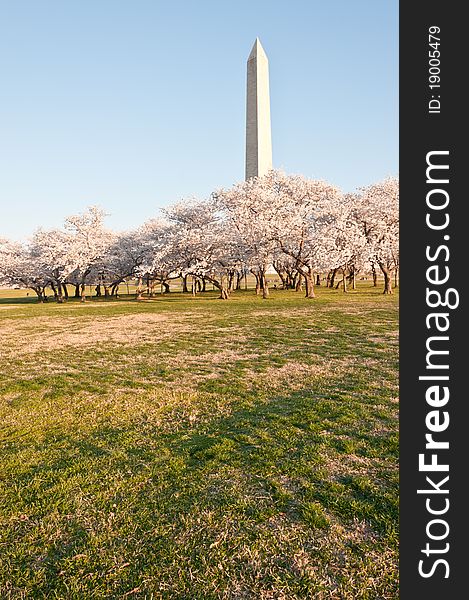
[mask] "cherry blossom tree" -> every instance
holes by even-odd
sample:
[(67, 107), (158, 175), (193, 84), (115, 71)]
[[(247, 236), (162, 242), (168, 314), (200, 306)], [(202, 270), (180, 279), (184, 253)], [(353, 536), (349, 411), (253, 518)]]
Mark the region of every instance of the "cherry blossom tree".
[(71, 281), (80, 286), (82, 300), (85, 300), (85, 282), (91, 271), (93, 266), (105, 253), (112, 239), (112, 234), (104, 229), (103, 222), (105, 214), (102, 210), (96, 207), (90, 207), (82, 214), (67, 217), (64, 230), (56, 229), (46, 230), (40, 229), (34, 234), (27, 247), (28, 254), (32, 262), (36, 267), (38, 276), (44, 279), (51, 287), (59, 303), (68, 297), (67, 282)]
[(97, 283), (96, 288), (97, 296), (102, 294), (101, 288), (103, 288), (105, 297), (111, 295), (117, 295), (119, 285), (138, 275), (142, 265), (147, 260), (148, 250), (148, 244), (146, 236), (146, 229), (145, 225), (135, 230), (126, 231), (115, 234), (109, 244), (103, 256), (95, 261), (90, 272), (90, 279)]
[(275, 210), (272, 210), (272, 195), (274, 191), (272, 187), (273, 172), (263, 177), (250, 179), (237, 184), (228, 190), (218, 190), (214, 195), (214, 199), (220, 209), (228, 215), (227, 227), (236, 232), (238, 237), (237, 246), (241, 252), (240, 260), (244, 262), (256, 279), (256, 293), (263, 292), (263, 297), (267, 298), (269, 294), (266, 276), (267, 270), (273, 263), (278, 244), (275, 238), (272, 220), (275, 219)]
[(237, 240), (230, 228), (226, 226), (226, 219), (213, 199), (199, 201), (192, 199), (182, 201), (163, 211), (171, 225), (167, 233), (167, 254), (172, 257), (174, 269), (184, 275), (188, 274), (196, 278), (204, 278), (220, 290), (220, 299), (229, 299), (229, 288), (228, 279), (230, 270), (236, 269), (240, 267), (237, 245)]
[(169, 293), (170, 289), (170, 281), (176, 279), (180, 276), (180, 262), (179, 258), (175, 252), (174, 239), (174, 225), (165, 217), (159, 217), (146, 222), (139, 230), (143, 259), (136, 271), (138, 277), (137, 296), (141, 297), (143, 290), (143, 280), (147, 281), (147, 290), (150, 296), (153, 295), (154, 286), (158, 284), (164, 289), (164, 293)]
[(30, 247), (24, 244), (4, 239), (0, 239), (0, 285), (8, 287), (28, 288), (34, 290), (37, 295), (39, 303), (47, 299), (45, 289), (49, 282), (48, 278), (42, 270), (41, 265), (31, 251)]
[(90, 206), (84, 213), (67, 217), (65, 221), (65, 228), (70, 236), (70, 242), (67, 249), (69, 263), (73, 265), (72, 273), (80, 279), (81, 287), (81, 300), (85, 300), (86, 279), (92, 271), (94, 265), (104, 257), (109, 247), (113, 240), (114, 235), (104, 227), (104, 219), (106, 214), (101, 208), (94, 206)]
[(295, 268), (304, 279), (307, 298), (314, 298), (314, 273), (323, 271), (329, 265), (329, 252), (323, 241), (324, 233), (330, 225), (330, 220), (334, 217), (330, 206), (337, 206), (337, 202), (343, 197), (339, 190), (326, 182), (308, 179), (299, 175), (287, 175), (283, 172), (272, 170), (262, 178), (253, 181), (262, 189), (262, 202), (257, 203), (262, 217), (264, 239), (275, 242), (282, 252), (293, 261)]
[(326, 205), (321, 206), (323, 211), (319, 218), (320, 243), (324, 254), (323, 266), (335, 273), (338, 271), (342, 273), (342, 282), (343, 291), (347, 292), (347, 282), (349, 278), (354, 289), (356, 274), (369, 264), (369, 246), (361, 228), (355, 217), (353, 196), (347, 195), (334, 198)]
[(58, 229), (44, 230), (39, 228), (33, 236), (29, 244), (29, 252), (33, 262), (38, 266), (38, 271), (45, 279), (51, 287), (58, 302), (62, 302), (67, 296), (66, 287), (64, 288), (66, 279), (72, 274), (76, 267), (76, 263), (73, 259), (72, 240), (71, 234)]
[(397, 269), (399, 262), (399, 183), (397, 178), (390, 177), (380, 182), (359, 189), (353, 200), (355, 204), (354, 211), (355, 217), (368, 243), (370, 260), (379, 265), (384, 277), (384, 294), (392, 294), (392, 274)]

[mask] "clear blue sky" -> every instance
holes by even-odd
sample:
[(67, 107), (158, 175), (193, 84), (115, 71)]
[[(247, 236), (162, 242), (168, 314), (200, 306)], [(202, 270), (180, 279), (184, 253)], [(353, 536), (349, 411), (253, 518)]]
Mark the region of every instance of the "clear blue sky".
[(398, 0), (297, 0), (285, 1), (264, 0), (0, 0), (0, 236), (22, 238), (32, 233), (37, 226), (58, 227), (66, 215), (82, 211), (87, 206), (96, 203), (112, 214), (107, 223), (118, 230), (137, 226), (162, 207), (185, 196), (204, 196), (220, 186), (228, 186), (244, 177), (245, 93), (246, 61), (255, 38), (259, 36), (269, 58), (274, 166), (290, 172), (328, 180), (346, 191), (398, 173)]

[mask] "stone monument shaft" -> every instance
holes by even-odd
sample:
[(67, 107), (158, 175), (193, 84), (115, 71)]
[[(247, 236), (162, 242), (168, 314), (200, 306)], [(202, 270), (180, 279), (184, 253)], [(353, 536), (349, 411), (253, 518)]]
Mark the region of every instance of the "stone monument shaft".
[(261, 176), (272, 168), (272, 154), (270, 108), (268, 59), (264, 50), (257, 37), (247, 61), (247, 90), (246, 113), (246, 165), (245, 174), (246, 180), (252, 177)]

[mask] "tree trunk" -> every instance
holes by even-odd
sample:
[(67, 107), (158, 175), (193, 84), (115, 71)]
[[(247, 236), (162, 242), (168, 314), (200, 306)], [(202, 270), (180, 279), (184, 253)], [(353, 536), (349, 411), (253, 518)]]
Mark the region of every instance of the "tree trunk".
[(263, 288), (262, 286), (263, 294), (263, 299), (268, 299), (269, 297), (269, 292), (268, 283), (266, 278), (264, 274), (262, 277), (263, 281)]
[(329, 283), (329, 287), (332, 288), (334, 287), (335, 279), (337, 271), (337, 269), (332, 269), (332, 273), (331, 274)]
[(288, 289), (290, 284), (288, 280), (288, 274), (286, 277), (285, 274), (280, 271), (277, 271), (277, 272), (282, 283), (282, 289)]
[(384, 287), (383, 294), (393, 294), (392, 283), (391, 273), (389, 269), (387, 267), (380, 263), (380, 267), (383, 273), (384, 277)]
[(219, 299), (221, 299), (226, 300), (230, 298), (228, 289), (224, 278), (223, 275), (220, 281), (214, 279), (210, 277), (207, 277), (207, 280), (211, 282), (213, 287), (214, 290), (216, 288), (215, 287), (220, 290), (220, 294)]
[(33, 288), (37, 295), (39, 304), (44, 302), (43, 291), (40, 287), (36, 288)]
[(162, 284), (163, 288), (164, 286), (164, 292), (162, 293), (170, 293), (170, 286), (168, 282), (163, 281)]
[(345, 268), (343, 271), (342, 285), (343, 287), (343, 292), (346, 293), (347, 293), (347, 278)]
[(256, 280), (256, 285), (255, 290), (257, 296), (258, 294), (259, 296), (261, 287), (260, 284), (260, 277), (257, 273), (253, 272), (254, 275)]
[(78, 284), (74, 284), (75, 288), (74, 297), (76, 298), (80, 298), (80, 285)]
[(305, 295), (306, 298), (315, 298), (314, 287), (314, 286), (312, 274), (311, 272), (309, 273), (303, 273), (303, 278), (304, 276), (306, 290)]
[(197, 283), (196, 278), (194, 275), (192, 278), (192, 283), (191, 290), (192, 296), (196, 296), (197, 292)]
[(282, 289), (287, 289), (287, 285), (288, 285), (287, 281), (288, 275), (283, 272), (278, 263), (277, 262), (277, 266), (274, 261), (273, 265), (276, 272), (282, 283)]
[(394, 287), (397, 288), (398, 286), (398, 267), (395, 268), (394, 279)]
[(320, 274), (317, 274), (316, 279), (316, 285), (319, 286), (321, 285)]
[(139, 277), (137, 281), (136, 298), (136, 300), (140, 300), (142, 299), (143, 289), (142, 290), (143, 285), (143, 281), (142, 277)]
[(373, 286), (373, 287), (377, 287), (377, 274), (376, 270), (375, 265), (373, 262), (371, 265), (372, 270)]
[(234, 279), (235, 275), (234, 271), (231, 271), (228, 276), (228, 289), (230, 293), (233, 291), (234, 291)]
[(57, 285), (57, 294), (56, 299), (58, 303), (63, 303), (63, 291), (62, 286), (60, 282), (58, 282)]
[(64, 297), (65, 302), (67, 299), (68, 301), (69, 295), (67, 285), (65, 282), (63, 285)]
[(86, 300), (86, 287), (85, 283), (82, 283), (81, 286), (81, 302), (85, 302)]
[(294, 272), (289, 271), (287, 272), (287, 276), (286, 285), (287, 285), (286, 289), (296, 289), (297, 281), (302, 279), (297, 270)]
[(183, 293), (188, 293), (188, 289), (187, 280), (188, 276), (186, 275), (182, 277), (182, 288)]

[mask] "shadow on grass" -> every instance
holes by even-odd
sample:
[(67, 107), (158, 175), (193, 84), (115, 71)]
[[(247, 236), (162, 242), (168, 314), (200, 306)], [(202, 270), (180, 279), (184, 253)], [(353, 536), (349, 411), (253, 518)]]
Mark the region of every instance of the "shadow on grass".
[[(136, 420), (135, 425), (123, 427), (102, 426), (86, 434), (55, 432), (45, 436), (41, 444), (35, 444), (35, 451), (46, 454), (59, 447), (60, 455), (23, 472), (16, 482), (27, 486), (29, 479), (42, 479), (45, 491), (67, 473), (85, 476), (91, 464), (95, 475), (117, 472), (127, 473), (129, 480), (142, 468), (151, 470), (154, 462), (163, 478), (167, 477), (166, 504), (177, 494), (176, 513), (186, 493), (185, 505), (219, 506), (219, 501), (207, 481), (216, 476), (219, 469), (234, 469), (249, 487), (253, 480), (270, 494), (274, 505), (277, 501), (272, 490), (271, 479), (287, 477), (294, 492), (288, 490), (289, 502), (318, 501), (326, 511), (347, 522), (365, 519), (374, 530), (383, 533), (397, 525), (397, 481), (391, 482), (377, 471), (368, 474), (366, 466), (360, 474), (343, 472), (335, 473), (335, 461), (345, 458), (397, 460), (397, 437), (392, 425), (392, 417), (383, 420), (373, 415), (374, 404), (367, 396), (362, 399), (346, 395), (351, 382), (349, 377), (330, 380), (320, 391), (312, 389), (268, 398), (254, 391), (238, 401), (238, 408), (226, 417), (213, 419), (204, 424), (184, 427), (174, 433), (163, 433), (150, 423)], [(171, 477), (171, 467), (165, 476), (165, 459), (171, 461), (176, 457), (181, 476)], [(386, 403), (386, 392), (374, 390), (376, 405)], [(336, 391), (341, 388), (345, 391), (342, 396)], [(223, 503), (231, 500), (223, 494)]]
[(36, 298), (27, 296), (29, 297), (0, 297), (0, 305), (16, 305), (35, 304), (39, 305), (39, 304)]
[[(31, 544), (19, 561), (33, 597), (64, 593), (75, 599), (99, 587), (102, 597), (120, 597), (143, 581), (164, 581), (173, 598), (220, 598), (193, 580), (193, 573), (209, 573), (218, 588), (229, 589), (230, 581), (243, 579), (250, 590), (279, 586), (291, 590), (291, 597), (304, 597), (315, 587), (293, 566), (291, 553), (307, 550), (319, 565), (325, 560), (317, 542), (319, 535), (326, 536), (332, 520), (352, 529), (357, 521), (365, 522), (375, 546), (395, 549), (397, 522), (397, 478), (389, 480), (365, 466), (360, 473), (347, 473), (348, 447), (341, 445), (346, 438), (353, 442), (353, 452), (366, 459), (378, 455), (398, 459), (394, 432), (375, 434), (370, 402), (337, 395), (337, 389), (351, 384), (350, 377), (329, 379), (326, 387), (305, 389), (291, 394), (266, 397), (264, 392), (256, 390), (238, 401), (232, 414), (165, 433), (150, 422), (140, 421), (121, 427), (102, 425), (91, 431), (52, 432), (33, 444), (35, 455), (43, 458), (14, 477), (22, 511), (32, 517), (22, 526), (22, 545)], [(369, 542), (353, 538), (349, 550), (355, 557), (346, 568), (362, 564)], [(269, 567), (261, 576), (245, 560), (260, 550)], [(335, 574), (340, 547), (324, 567)], [(131, 557), (131, 568), (119, 569), (119, 562), (130, 564), (118, 556)], [(380, 389), (376, 404), (385, 405), (386, 393)], [(282, 524), (282, 538), (271, 525), (279, 520)], [(285, 531), (303, 533), (294, 542)], [(225, 573), (216, 569), (221, 560), (226, 562)], [(344, 468), (335, 473), (335, 461), (343, 462)], [(16, 585), (25, 586), (18, 574), (13, 576)], [(143, 592), (130, 597), (144, 598)]]
[[(173, 292), (163, 294), (157, 293), (150, 297), (145, 295), (137, 301), (135, 293), (125, 294), (121, 294), (117, 297), (113, 296), (86, 296), (86, 300), (84, 304), (88, 302), (107, 303), (115, 303), (133, 301), (137, 304), (142, 304), (160, 301), (170, 302), (194, 300), (206, 300), (219, 299), (219, 292), (213, 291), (199, 292), (195, 297), (190, 293), (184, 293), (180, 291), (171, 291)], [(0, 305), (18, 305), (33, 304), (38, 306), (63, 305), (82, 303), (80, 298), (71, 296), (59, 304), (53, 297), (48, 297), (47, 302), (39, 303), (36, 296), (22, 296), (20, 297), (0, 297)], [(240, 290), (235, 293), (237, 297), (255, 295), (253, 290)]]

